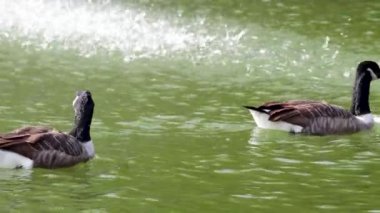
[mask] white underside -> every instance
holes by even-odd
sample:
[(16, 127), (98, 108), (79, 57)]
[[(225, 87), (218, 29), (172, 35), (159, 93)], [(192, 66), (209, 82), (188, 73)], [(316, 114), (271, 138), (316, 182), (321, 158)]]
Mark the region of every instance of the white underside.
[(91, 139), (90, 141), (82, 143), (82, 145), (86, 151), (89, 156), (89, 157), (93, 158), (95, 155), (95, 150), (94, 145)]
[[(269, 115), (265, 113), (260, 112), (253, 110), (249, 110), (256, 123), (258, 127), (266, 129), (274, 129), (298, 133), (302, 131), (303, 127), (285, 122), (281, 121), (277, 121), (275, 122), (269, 121)], [(365, 124), (370, 126), (374, 124), (375, 120), (373, 115), (370, 112), (369, 114), (359, 115), (361, 116), (356, 116), (356, 118)]]
[(18, 168), (29, 169), (33, 168), (33, 160), (13, 152), (8, 151), (0, 149), (0, 168), (6, 168), (13, 169)]
[(375, 121), (374, 116), (370, 113), (362, 115), (359, 116), (356, 116), (357, 120), (358, 119), (367, 125), (373, 125)]
[(254, 110), (249, 110), (258, 127), (266, 129), (273, 129), (285, 131), (289, 132), (293, 132), (298, 133), (302, 131), (303, 127), (285, 122), (281, 121), (279, 121), (273, 122), (269, 120), (269, 115), (265, 113), (256, 111)]
[[(33, 167), (33, 160), (16, 153), (0, 149), (0, 168), (15, 169), (15, 168), (32, 169)], [(92, 141), (90, 139), (90, 141), (83, 143), (82, 144), (82, 145), (90, 158), (93, 158), (95, 155), (95, 149)]]

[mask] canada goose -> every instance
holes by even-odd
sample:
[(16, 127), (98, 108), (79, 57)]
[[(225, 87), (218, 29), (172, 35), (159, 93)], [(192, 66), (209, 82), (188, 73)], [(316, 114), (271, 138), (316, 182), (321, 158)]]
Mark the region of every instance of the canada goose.
[(78, 91), (73, 102), (73, 106), (75, 114), (74, 128), (68, 134), (44, 127), (25, 127), (14, 131), (10, 133), (0, 135), (0, 168), (22, 168), (29, 169), (34, 167), (51, 168), (69, 167), (81, 162), (85, 162), (94, 157), (95, 151), (93, 143), (90, 136), (90, 129), (94, 107), (94, 103), (90, 91)]
[(249, 106), (245, 106), (251, 113), (258, 127), (269, 129), (276, 129), (296, 133), (300, 133), (320, 135), (333, 134), (347, 134), (369, 129), (373, 128), (374, 120), (370, 110), (369, 103), (370, 81), (380, 78), (380, 70), (378, 64), (372, 61), (364, 61), (358, 64), (353, 90), (351, 110), (349, 111), (335, 105), (331, 105), (324, 102), (312, 101), (302, 101), (296, 100), (284, 102), (269, 102), (257, 107)]

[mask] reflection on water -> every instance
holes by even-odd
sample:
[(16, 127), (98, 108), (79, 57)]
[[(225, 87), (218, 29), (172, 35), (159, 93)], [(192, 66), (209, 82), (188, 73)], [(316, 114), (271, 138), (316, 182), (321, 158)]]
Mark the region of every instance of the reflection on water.
[[(379, 167), (376, 164), (380, 159), (375, 156), (372, 150), (378, 151), (378, 144), (369, 142), (377, 133), (366, 133), (349, 136), (329, 136), (325, 137), (313, 136), (308, 136), (300, 137), (272, 130), (262, 131), (256, 128), (252, 131), (251, 139), (249, 141), (249, 152), (251, 156), (251, 167), (255, 171), (251, 173), (253, 177), (249, 188), (254, 189), (259, 187), (263, 190), (257, 190), (237, 197), (249, 199), (254, 199), (261, 196), (273, 196), (279, 205), (297, 205), (293, 208), (302, 208), (304, 202), (313, 200), (313, 206), (317, 209), (346, 209), (356, 208), (361, 209), (361, 206), (366, 206), (370, 201), (363, 199), (355, 199), (350, 196), (354, 194), (366, 197), (369, 192), (367, 187), (373, 187), (377, 185), (373, 178), (379, 174), (372, 169)], [(349, 203), (347, 207), (342, 206), (342, 203)], [(336, 196), (340, 196), (341, 200), (335, 200)], [(352, 199), (354, 203), (348, 201)], [(301, 194), (297, 193), (302, 190)]]
[(248, 139), (248, 144), (252, 145), (254, 146), (259, 145), (261, 137), (260, 138), (260, 134), (264, 131), (269, 131), (264, 129), (263, 129), (256, 126), (254, 127), (253, 128), (251, 132), (251, 136), (249, 140)]
[(33, 172), (33, 170), (27, 170), (23, 169), (17, 170), (1, 169), (0, 175), (0, 179), (1, 181), (18, 180), (16, 181), (26, 180), (30, 179)]

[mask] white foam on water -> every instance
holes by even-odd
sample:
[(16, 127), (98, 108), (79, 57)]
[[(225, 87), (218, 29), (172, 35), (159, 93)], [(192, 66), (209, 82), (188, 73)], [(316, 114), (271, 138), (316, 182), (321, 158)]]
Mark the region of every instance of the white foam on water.
[[(121, 53), (126, 62), (136, 59), (173, 55), (173, 53), (197, 50), (201, 57), (221, 54), (222, 50), (209, 47), (222, 47), (229, 46), (232, 50), (245, 34), (245, 30), (226, 29), (223, 35), (213, 34), (205, 30), (205, 18), (195, 18), (191, 24), (178, 22), (183, 22), (179, 15), (174, 17), (165, 17), (147, 9), (129, 8), (115, 4), (110, 1), (99, 1), (95, 3), (91, 1), (71, 0), (66, 1), (30, 0), (0, 0), (0, 39), (13, 40), (21, 40), (23, 46), (43, 49), (61, 48), (65, 50), (75, 50), (82, 56), (89, 57), (101, 51), (109, 53)], [(207, 49), (207, 53), (202, 53), (202, 49)]]

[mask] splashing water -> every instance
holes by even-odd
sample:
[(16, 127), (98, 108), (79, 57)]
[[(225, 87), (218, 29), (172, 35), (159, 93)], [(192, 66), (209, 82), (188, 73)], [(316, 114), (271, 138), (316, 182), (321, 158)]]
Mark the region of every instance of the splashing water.
[[(111, 1), (59, 0), (16, 0), (12, 1), (0, 0), (0, 41), (13, 41), (33, 50), (73, 50), (80, 56), (89, 57), (99, 54), (120, 55), (126, 63), (144, 58), (160, 58), (180, 60), (185, 60), (195, 64), (203, 63), (212, 64), (215, 69), (209, 72), (220, 73), (219, 66), (229, 66), (230, 71), (236, 69), (235, 64), (239, 65), (238, 69), (243, 70), (248, 77), (259, 69), (270, 75), (274, 72), (295, 76), (294, 70), (303, 70), (306, 65), (308, 73), (312, 73), (320, 79), (330, 78), (334, 75), (342, 76), (342, 73), (331, 74), (328, 70), (342, 69), (338, 67), (333, 67), (338, 57), (343, 58), (339, 46), (331, 45), (329, 37), (312, 40), (292, 32), (275, 29), (265, 28), (254, 23), (244, 26), (222, 16), (218, 17), (206, 13), (187, 18), (182, 16), (181, 11), (172, 12), (165, 12), (150, 8), (143, 8), (137, 5), (119, 5)], [(343, 71), (352, 70), (346, 67)], [(321, 64), (327, 64), (324, 68)]]
[[(108, 53), (121, 53), (126, 62), (140, 58), (147, 58), (159, 56), (168, 56), (174, 53), (196, 50), (200, 51), (210, 45), (233, 49), (239, 42), (245, 31), (228, 30), (223, 36), (211, 34), (202, 27), (207, 23), (201, 18), (190, 25), (178, 23), (181, 19), (177, 17), (168, 20), (150, 11), (132, 8), (124, 8), (107, 2), (65, 1), (23, 0), (8, 1), (0, 0), (0, 39), (9, 40), (21, 40), (23, 46), (27, 47), (31, 46), (39, 50), (59, 48), (76, 50), (82, 56), (89, 57), (104, 50)], [(220, 54), (218, 49), (203, 55)]]

